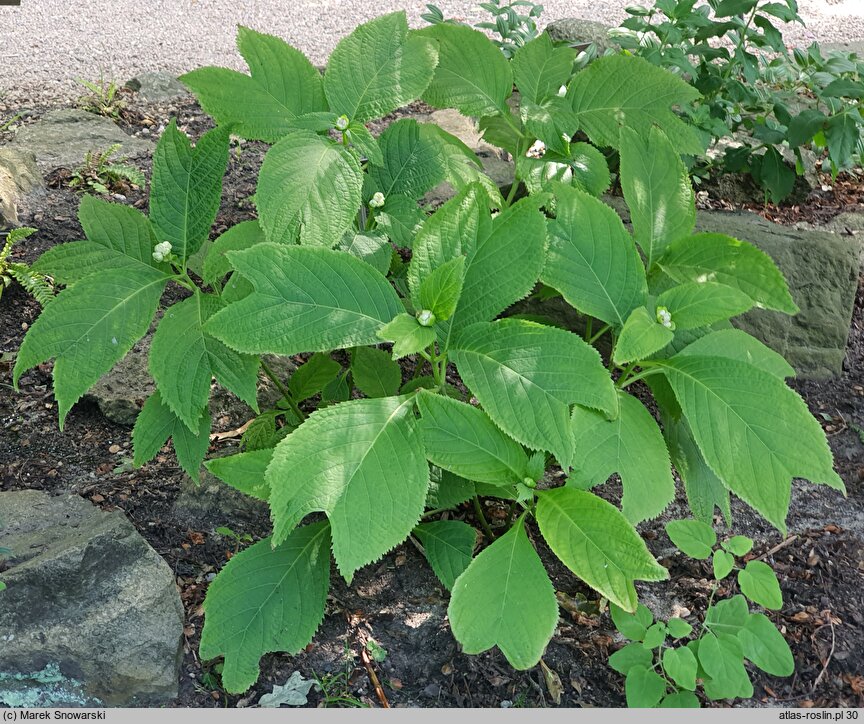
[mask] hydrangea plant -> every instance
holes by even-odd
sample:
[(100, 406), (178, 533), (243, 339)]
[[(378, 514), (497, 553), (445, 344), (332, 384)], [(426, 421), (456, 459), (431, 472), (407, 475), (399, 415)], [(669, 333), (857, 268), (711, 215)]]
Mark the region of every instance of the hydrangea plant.
[[(51, 248), (36, 265), (66, 287), (30, 329), (17, 356), (13, 379), (51, 358), (61, 425), (75, 402), (147, 332), (167, 284), (185, 289), (185, 298), (167, 307), (153, 337), (149, 363), (156, 387), (132, 430), (136, 465), (150, 461), (170, 437), (181, 466), (197, 479), (212, 428), (208, 402), (213, 377), (257, 412), (240, 453), (207, 461), (206, 467), (227, 484), (270, 504), (273, 534), (233, 556), (208, 588), (200, 657), (224, 657), (223, 684), (238, 693), (255, 683), (263, 653), (299, 651), (310, 642), (325, 613), (332, 559), (346, 581), (412, 535), (419, 541), (435, 574), (452, 594), (447, 615), (466, 654), (498, 647), (514, 668), (536, 665), (559, 621), (555, 591), (535, 546), (547, 546), (571, 572), (624, 612), (637, 611), (636, 582), (667, 579), (634, 526), (661, 513), (675, 496), (674, 463), (696, 516), (709, 521), (716, 506), (727, 513), (732, 492), (783, 531), (793, 476), (841, 488), (822, 429), (784, 380), (794, 372), (780, 356), (727, 321), (753, 307), (796, 312), (785, 281), (769, 257), (747, 242), (716, 234), (694, 234), (694, 196), (679, 154), (700, 148), (698, 135), (673, 111), (697, 93), (679, 78), (640, 59), (613, 55), (574, 73), (574, 52), (539, 36), (507, 59), (481, 32), (448, 23), (410, 32), (402, 12), (363, 24), (336, 46), (323, 77), (300, 52), (277, 38), (241, 28), (237, 42), (251, 73), (205, 67), (182, 78), (219, 125), (194, 145), (171, 123), (155, 151), (149, 218), (135, 209), (85, 197), (79, 215), (87, 239)], [(365, 125), (416, 99), (478, 118), (485, 138), (513, 155), (516, 178), (502, 193), (466, 145), (434, 124), (400, 118), (376, 138)], [(255, 194), (258, 215), (210, 241), (232, 134), (269, 142)], [(545, 316), (514, 315), (511, 305), (531, 294), (562, 297), (583, 320), (577, 334)], [(601, 198), (611, 180), (601, 148), (621, 154), (621, 185), (632, 216), (632, 232)], [(274, 377), (283, 396), (273, 409), (259, 410), (256, 391), (259, 369)], [(278, 379), (262, 355), (284, 355), (302, 362), (288, 380)], [(455, 188), (455, 196), (436, 210), (423, 205), (424, 194), (445, 180)], [(615, 473), (624, 485), (620, 507), (591, 492)], [(510, 512), (495, 528), (485, 519), (483, 499), (500, 499)], [(440, 516), (470, 500), (475, 512), (464, 520)], [(663, 428), (646, 408), (648, 383), (662, 414)]]

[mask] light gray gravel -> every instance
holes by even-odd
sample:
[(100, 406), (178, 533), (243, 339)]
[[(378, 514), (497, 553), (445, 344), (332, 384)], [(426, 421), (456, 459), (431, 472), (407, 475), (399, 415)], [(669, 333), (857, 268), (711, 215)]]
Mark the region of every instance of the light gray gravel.
[[(158, 70), (178, 74), (203, 65), (214, 64), (245, 70), (243, 63), (234, 46), (235, 25), (242, 24), (280, 36), (306, 53), (315, 64), (324, 64), (335, 43), (358, 24), (386, 12), (405, 8), (412, 26), (422, 26), (423, 0), (383, 0), (371, 1), (345, 0), (22, 0), (21, 7), (0, 7), (0, 91), (6, 104), (18, 100), (56, 99), (81, 95), (74, 78), (126, 80), (141, 71)], [(798, 0), (808, 27), (790, 26), (785, 33), (789, 43), (807, 44), (814, 39), (826, 42), (864, 40), (864, 0)], [(545, 0), (542, 24), (559, 18), (578, 16), (615, 24), (625, 17), (624, 8), (637, 0)], [(475, 3), (462, 0), (438, 0), (446, 15), (474, 22), (482, 16)]]

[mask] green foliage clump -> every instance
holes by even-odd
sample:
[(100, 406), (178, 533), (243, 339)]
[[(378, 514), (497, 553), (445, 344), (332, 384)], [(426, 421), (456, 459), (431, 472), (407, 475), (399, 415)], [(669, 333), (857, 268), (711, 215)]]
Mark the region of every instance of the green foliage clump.
[[(795, 668), (792, 653), (782, 635), (764, 613), (750, 613), (748, 601), (771, 611), (782, 608), (782, 596), (778, 581), (769, 565), (753, 558), (740, 568), (736, 561), (751, 552), (753, 540), (737, 534), (717, 546), (717, 537), (712, 527), (705, 522), (691, 519), (672, 521), (666, 527), (669, 537), (684, 554), (697, 559), (712, 559), (714, 580), (706, 610), (697, 628), (680, 616), (657, 622), (648, 608), (640, 603), (632, 614), (612, 604), (611, 617), (618, 631), (630, 642), (609, 658), (609, 666), (625, 676), (625, 690), (628, 707), (697, 708), (700, 704), (695, 692), (700, 685), (709, 700), (753, 697), (753, 687), (744, 664), (745, 659), (772, 676), (790, 676)], [(714, 600), (722, 582), (736, 567), (740, 593), (719, 601)]]
[[(492, 39), (508, 59), (512, 58), (518, 49), (537, 37), (539, 33), (535, 20), (543, 13), (543, 6), (526, 0), (515, 0), (509, 3), (502, 4), (501, 0), (490, 0), (477, 5), (492, 16), (492, 20), (476, 23), (474, 27), (493, 32), (501, 39)], [(458, 21), (446, 20), (441, 9), (432, 4), (426, 4), (427, 11), (421, 14), (421, 18), (431, 24), (448, 23), (458, 23)], [(523, 7), (527, 12), (522, 11)]]
[[(454, 634), (468, 654), (498, 647), (518, 669), (537, 664), (558, 622), (557, 596), (534, 543), (542, 540), (567, 568), (623, 611), (637, 612), (636, 582), (668, 579), (633, 526), (662, 512), (675, 495), (672, 463), (682, 476), (695, 516), (710, 520), (716, 506), (728, 513), (731, 491), (783, 530), (793, 476), (843, 489), (822, 430), (784, 380), (792, 372), (781, 357), (727, 321), (755, 306), (792, 314), (797, 309), (774, 262), (749, 243), (720, 235), (694, 234), (694, 195), (679, 153), (699, 147), (699, 136), (672, 109), (697, 97), (691, 85), (638, 57), (604, 57), (574, 75), (574, 52), (540, 35), (508, 58), (479, 30), (445, 23), (410, 32), (403, 12), (362, 24), (335, 48), (323, 77), (301, 53), (277, 38), (241, 28), (237, 42), (251, 72), (203, 67), (182, 78), (219, 125), (194, 145), (172, 123), (155, 150), (149, 218), (135, 210), (85, 196), (78, 212), (86, 239), (54, 247), (38, 263), (66, 287), (29, 330), (15, 362), (15, 385), (28, 369), (52, 358), (61, 426), (73, 404), (147, 332), (167, 284), (183, 286), (189, 295), (166, 309), (154, 335), (148, 363), (157, 386), (133, 428), (135, 465), (145, 464), (171, 437), (180, 466), (197, 479), (210, 433), (209, 397), (213, 378), (257, 411), (242, 452), (205, 463), (225, 483), (270, 504), (273, 534), (235, 554), (208, 588), (201, 658), (224, 657), (225, 690), (240, 693), (257, 681), (260, 656), (271, 651), (298, 652), (310, 642), (325, 613), (332, 557), (345, 581), (413, 535), (451, 598), (448, 613)], [(514, 155), (516, 176), (505, 199), (465, 144), (434, 125), (401, 118), (375, 139), (365, 125), (416, 99), (478, 117), (486, 139)], [(259, 174), (256, 218), (209, 239), (219, 204), (231, 133), (272, 143)], [(533, 292), (537, 298), (562, 297), (585, 321), (579, 334), (540, 314), (525, 320), (507, 310)], [(611, 179), (602, 151), (621, 154), (621, 183), (633, 220), (632, 233), (600, 198)], [(283, 397), (272, 410), (260, 410), (255, 392), (259, 369), (274, 378)], [(625, 489), (620, 509), (591, 491), (617, 471)], [(279, 378), (262, 355), (305, 356), (288, 381)], [(470, 500), (485, 546), (475, 555), (478, 532), (468, 521), (436, 518)], [(455, 197), (436, 210), (423, 205), (424, 194), (445, 180), (454, 187)], [(631, 386), (646, 381), (663, 415), (662, 429)], [(501, 526), (487, 522), (482, 498), (500, 501), (510, 512)], [(567, 478), (563, 487), (549, 483), (554, 468)], [(510, 107), (515, 82), (522, 101)]]
[(836, 51), (824, 55), (817, 43), (789, 52), (777, 23), (802, 23), (795, 0), (657, 0), (651, 8), (636, 6), (626, 9), (630, 16), (613, 34), (622, 47), (656, 65), (674, 71), (700, 92), (700, 98), (683, 109), (708, 143), (723, 138), (727, 148), (708, 165), (734, 173), (749, 173), (771, 201), (780, 202), (792, 193), (796, 177), (811, 171), (812, 161), (803, 153), (808, 148), (825, 157), (824, 165), (834, 176), (860, 162), (864, 122), (859, 103), (864, 96), (864, 61), (853, 54)]
[(108, 195), (113, 192), (128, 193), (130, 186), (141, 188), (146, 185), (146, 179), (140, 170), (129, 164), (122, 158), (111, 160), (121, 150), (121, 144), (114, 144), (103, 151), (87, 151), (83, 164), (73, 171), (68, 183), (69, 188), (81, 191), (92, 192), (102, 195)]
[(13, 245), (37, 232), (36, 228), (22, 227), (7, 232), (5, 241), (0, 251), (0, 294), (14, 282), (20, 284), (40, 305), (44, 306), (55, 297), (51, 278), (33, 269), (27, 264), (23, 262), (14, 262), (10, 260)]

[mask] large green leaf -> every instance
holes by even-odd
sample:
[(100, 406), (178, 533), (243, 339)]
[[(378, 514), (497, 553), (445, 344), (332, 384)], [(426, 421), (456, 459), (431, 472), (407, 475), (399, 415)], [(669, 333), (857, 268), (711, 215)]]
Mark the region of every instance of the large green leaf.
[(149, 359), (149, 369), (159, 389), (162, 399), (177, 416), (193, 431), (197, 430), (201, 410), (209, 400), (211, 380), (215, 376), (219, 382), (258, 412), (257, 398), (257, 377), (259, 362), (257, 357), (236, 352), (204, 331), (203, 326), (207, 319), (224, 305), (216, 296), (197, 293), (191, 297), (168, 308), (165, 312), (153, 337)]
[(228, 165), (229, 127), (219, 127), (203, 135), (193, 149), (187, 136), (176, 128), (176, 120), (172, 120), (161, 137), (154, 153), (150, 200), (150, 218), (159, 241), (170, 241), (173, 254), (184, 261), (195, 253), (207, 239), (220, 205), (223, 176)]
[(576, 189), (559, 186), (556, 189), (557, 203), (557, 218), (548, 222), (549, 240), (549, 253), (545, 268), (541, 276), (542, 281), (558, 290), (571, 305), (584, 312), (621, 328), (632, 310), (645, 304), (647, 297), (647, 284), (644, 269), (635, 245), (616, 212), (596, 198)]
[(762, 614), (750, 614), (744, 627), (738, 631), (737, 637), (742, 646), (743, 655), (762, 670), (774, 676), (790, 676), (794, 670), (794, 660), (789, 646), (782, 635), (768, 618)]
[(688, 330), (707, 326), (721, 320), (725, 320), (748, 311), (753, 305), (752, 299), (744, 292), (734, 287), (712, 282), (687, 282), (673, 287), (662, 293), (657, 300), (657, 305), (665, 307), (671, 315), (672, 321), (678, 329)]
[(697, 133), (671, 110), (673, 106), (686, 107), (700, 95), (696, 89), (671, 72), (635, 56), (612, 55), (597, 59), (577, 75), (568, 87), (567, 97), (578, 116), (581, 128), (596, 145), (618, 148), (620, 128), (628, 127), (647, 138), (652, 126), (658, 126), (681, 153), (699, 154), (705, 151)]
[(116, 270), (109, 274), (90, 275), (60, 293), (44, 310), (29, 330), (20, 347), (13, 372), (13, 383), (17, 386), (21, 373), (54, 357), (54, 392), (58, 405), (61, 430), (67, 413), (82, 395), (118, 362), (147, 331), (168, 278), (162, 271), (141, 265)]
[(34, 271), (50, 275), (60, 284), (70, 285), (95, 272), (110, 274), (116, 269), (167, 269), (168, 265), (155, 262), (152, 256), (157, 240), (149, 221), (142, 213), (133, 207), (107, 202), (92, 196), (84, 196), (79, 204), (78, 217), (88, 240), (58, 244), (46, 251), (33, 266)]
[(324, 80), (324, 88), (332, 111), (362, 122), (383, 116), (419, 97), (427, 87), (432, 78), (438, 55), (434, 43), (409, 31), (404, 10), (382, 16), (359, 26), (339, 43), (330, 56)]
[(205, 465), (208, 471), (230, 486), (252, 497), (266, 501), (269, 497), (269, 488), (265, 479), (266, 469), (272, 459), (273, 449), (261, 449), (210, 459)]
[(500, 486), (522, 482), (527, 473), (528, 457), (520, 446), (501, 432), (482, 410), (448, 397), (427, 392), (421, 392), (416, 399), (422, 415), (421, 424), (427, 457), (433, 464), (469, 480)]
[(613, 383), (597, 351), (571, 332), (522, 320), (506, 319), (491, 323), (478, 323), (463, 330), (454, 340), (452, 354), (462, 379), (475, 395), (491, 418), (501, 429), (529, 448), (551, 450), (566, 471), (572, 460), (573, 444), (569, 426), (569, 405), (577, 403), (615, 414), (617, 402)]
[(833, 469), (831, 453), (822, 430), (800, 397), (775, 376), (748, 364), (733, 359), (680, 354), (661, 363), (706, 462), (728, 488), (759, 512), (780, 530), (784, 532), (793, 476), (823, 483), (842, 491), (844, 487), (841, 479)]
[(435, 123), (423, 123), (421, 127), (421, 135), (428, 139), (434, 140), (440, 147), (444, 168), (445, 178), (455, 189), (460, 190), (472, 183), (479, 183), (484, 189), (488, 195), (490, 208), (500, 209), (506, 206), (497, 183), (485, 173), (483, 165), (475, 152), (457, 137), (445, 131)]
[(686, 419), (665, 414), (663, 418), (663, 430), (670, 456), (675, 468), (684, 484), (688, 505), (695, 518), (705, 523), (712, 523), (716, 506), (723, 514), (727, 524), (731, 524), (731, 511), (728, 490), (710, 467), (706, 463), (693, 437)]
[(136, 466), (140, 466), (152, 459), (166, 443), (168, 439), (172, 438), (177, 459), (181, 467), (194, 481), (198, 481), (200, 468), (209, 446), (209, 438), (211, 423), (209, 411), (205, 408), (199, 411), (198, 421), (194, 430), (190, 430), (170, 409), (162, 400), (158, 390), (149, 397), (136, 419), (132, 434), (134, 455), (133, 461)]
[(270, 149), (261, 166), (256, 195), (260, 223), (270, 241), (332, 247), (341, 240), (343, 234), (352, 224), (361, 202), (362, 173), (354, 155), (346, 149), (309, 131), (294, 131)]
[(461, 25), (441, 23), (417, 31), (417, 35), (437, 41), (439, 59), (432, 81), (422, 95), (423, 100), (434, 107), (443, 108), (457, 108), (463, 115), (476, 116), (494, 115), (509, 111), (505, 102), (512, 92), (513, 78), (509, 63), (497, 47), (480, 31)]
[(782, 356), (752, 336), (741, 330), (735, 329), (725, 329), (709, 333), (690, 343), (678, 353), (683, 356), (725, 357), (747, 363), (781, 379), (795, 376), (795, 371)]
[(446, 349), (452, 332), (471, 323), (490, 320), (531, 291), (543, 266), (546, 237), (545, 225), (536, 198), (523, 199), (504, 211), (493, 220), (490, 215), (485, 192), (479, 185), (473, 183), (448, 202), (424, 223), (417, 235), (408, 276), (412, 300), (416, 308), (420, 308), (419, 290), (422, 282), (437, 268), (460, 255), (465, 255), (465, 274), (461, 296), (453, 317), (438, 327)]
[(705, 682), (705, 693), (713, 700), (741, 697), (750, 698), (753, 694), (753, 687), (743, 663), (743, 652), (739, 640), (734, 636), (722, 633), (718, 635), (709, 632), (702, 636), (699, 642), (698, 655), (700, 663), (710, 680)]
[(568, 82), (572, 74), (576, 51), (568, 46), (554, 47), (550, 35), (543, 33), (517, 50), (511, 62), (515, 83), (521, 94), (522, 99), (534, 103), (539, 103), (550, 97), (557, 96), (560, 87)]
[(246, 249), (266, 240), (263, 232), (257, 220), (251, 220), (242, 222), (231, 227), (218, 237), (209, 248), (203, 264), (203, 270), (202, 279), (206, 284), (211, 285), (222, 280), (232, 269), (232, 268), (224, 252)]
[(234, 555), (209, 586), (204, 604), (205, 620), (199, 651), (202, 660), (224, 655), (223, 685), (230, 693), (242, 693), (257, 681), (259, 674), (259, 659), (266, 653), (278, 651), (295, 654), (310, 642), (323, 618), (329, 585), (330, 564), (329, 551), (329, 526), (325, 521), (298, 528), (280, 545), (273, 547), (269, 537)]
[(452, 590), (455, 581), (467, 567), (471, 561), (476, 540), (476, 530), (464, 522), (452, 520), (443, 520), (420, 524), (414, 529), (414, 533), (423, 545), (425, 555), (437, 577), (448, 590)]
[(418, 199), (445, 179), (445, 167), (441, 143), (427, 134), (421, 134), (421, 128), (415, 119), (406, 119), (395, 121), (382, 133), (378, 140), (383, 157), (383, 164), (374, 165), (370, 164), (368, 171), (369, 179), (380, 192), (387, 198), (392, 194), (399, 194), (414, 199)]
[(397, 394), (402, 382), (402, 375), (400, 365), (392, 359), (390, 354), (382, 350), (370, 347), (358, 347), (353, 353), (351, 368), (354, 385), (365, 395), (370, 398), (392, 396)]
[(318, 511), (326, 513), (332, 524), (333, 552), (340, 571), (349, 583), (357, 569), (376, 560), (408, 536), (423, 512), (429, 481), (429, 472), (418, 420), (415, 415), (413, 396), (348, 401), (316, 411), (276, 447), (266, 478), (270, 488), (270, 502), (274, 524), (274, 541), (281, 543), (307, 514)]
[(421, 309), (428, 310), (432, 312), (438, 320), (443, 321), (448, 319), (455, 313), (464, 283), (465, 269), (465, 257), (460, 255), (435, 269), (428, 277), (421, 282), (418, 295)]
[(364, 262), (346, 253), (329, 250), (265, 243), (243, 251), (228, 252), (233, 267), (255, 285), (253, 293), (215, 314), (204, 326), (207, 332), (237, 351), (252, 353), (265, 352), (287, 355), (378, 343), (376, 333), (402, 310), (402, 304), (385, 278)]
[(679, 152), (657, 127), (652, 126), (646, 136), (629, 128), (622, 128), (620, 134), (620, 175), (623, 192), (631, 215), (634, 238), (646, 255), (646, 265), (649, 269), (670, 243), (692, 233), (695, 223), (695, 199), (688, 172), (681, 160)]
[(578, 406), (574, 407), (571, 419), (575, 450), (574, 467), (566, 484), (585, 489), (605, 482), (614, 472), (620, 475), (623, 487), (622, 512), (633, 524), (659, 515), (674, 498), (674, 482), (671, 471), (669, 455), (661, 433), (653, 417), (639, 400), (623, 392), (619, 396), (619, 415), (612, 421), (597, 413)]
[(569, 487), (540, 491), (536, 513), (541, 532), (556, 556), (576, 575), (616, 605), (628, 612), (636, 611), (637, 601), (633, 580), (659, 581), (669, 578), (668, 571), (656, 562), (631, 524), (614, 506), (591, 493)]
[(512, 666), (517, 669), (528, 669), (537, 664), (558, 623), (558, 607), (553, 587), (540, 559), (527, 536), (522, 518), (511, 529), (479, 554), (455, 582), (448, 610), (448, 615), (453, 633), (466, 654), (478, 654), (497, 645)]
[(649, 313), (646, 307), (640, 306), (632, 311), (627, 318), (615, 345), (613, 353), (613, 359), (615, 363), (620, 365), (631, 362), (649, 359), (652, 355), (665, 347), (672, 341), (674, 336), (672, 331), (661, 324)]
[(196, 95), (203, 109), (215, 118), (220, 125), (232, 125), (232, 132), (247, 138), (275, 142), (293, 128), (292, 121), (301, 115), (327, 110), (320, 74), (302, 53), (278, 38), (239, 26), (237, 44), (249, 67), (251, 76), (223, 68), (207, 67), (198, 69), (186, 74), (180, 78)]
[(798, 309), (789, 293), (785, 279), (769, 256), (753, 245), (722, 234), (702, 233), (682, 238), (672, 243), (658, 262), (661, 268), (677, 282), (714, 282), (733, 287), (747, 294), (758, 306), (791, 314), (797, 313)]

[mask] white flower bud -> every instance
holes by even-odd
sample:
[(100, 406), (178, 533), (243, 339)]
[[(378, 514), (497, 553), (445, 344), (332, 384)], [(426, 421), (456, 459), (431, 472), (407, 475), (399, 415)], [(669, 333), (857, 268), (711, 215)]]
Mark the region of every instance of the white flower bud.
[(526, 157), (531, 158), (537, 159), (541, 158), (545, 155), (546, 151), (546, 146), (544, 142), (538, 139), (533, 143), (526, 153)]
[(170, 255), (172, 248), (171, 242), (163, 241), (155, 245), (152, 255), (153, 259), (157, 262), (162, 262)]
[(672, 316), (666, 307), (661, 306), (657, 308), (656, 315), (657, 322), (668, 329), (674, 329), (675, 325), (672, 321)]
[(372, 197), (369, 202), (369, 206), (372, 208), (380, 208), (384, 206), (385, 200), (385, 196), (380, 192), (376, 192)]
[(436, 322), (436, 318), (434, 314), (431, 310), (424, 309), (424, 310), (419, 311), (416, 315), (417, 320), (420, 325), (425, 327), (429, 327), (433, 326)]
[(335, 124), (336, 130), (340, 131), (344, 131), (348, 129), (349, 124), (349, 120), (346, 115), (342, 115), (336, 119)]
[(567, 93), (567, 89), (566, 85), (561, 85), (558, 91), (557, 95), (560, 97), (564, 97)]

